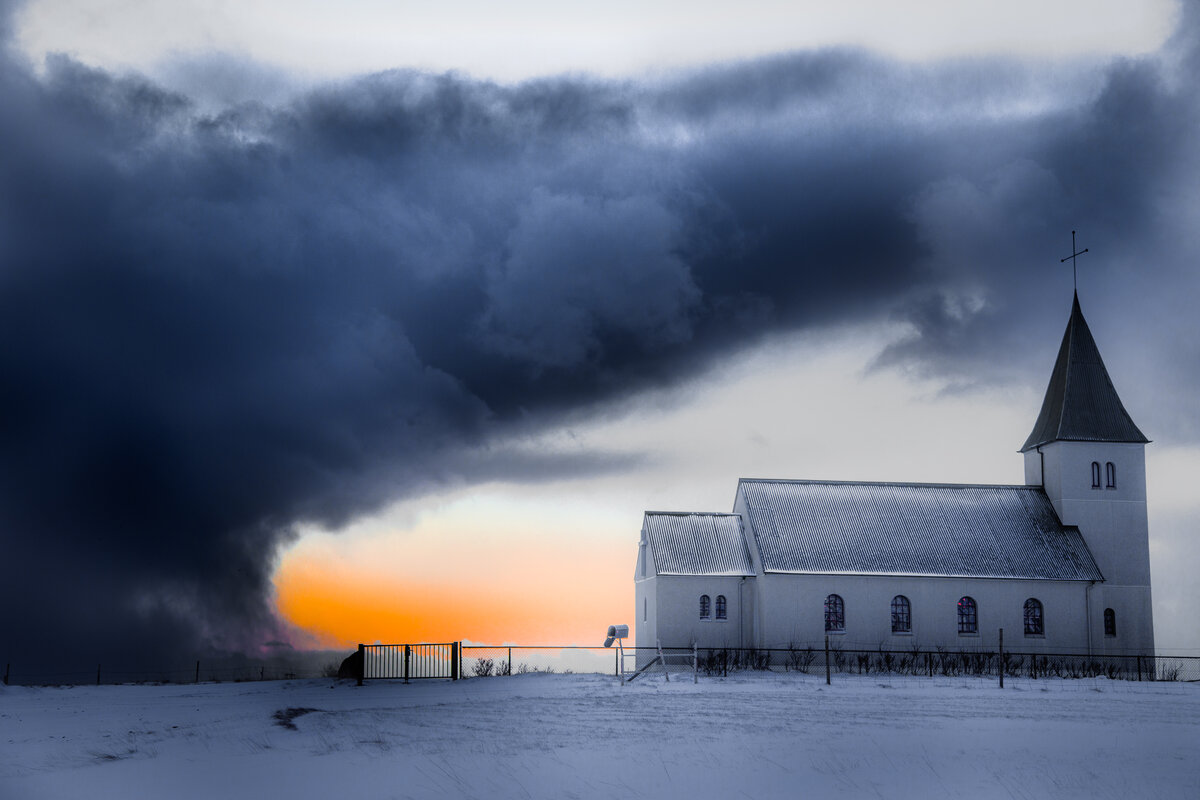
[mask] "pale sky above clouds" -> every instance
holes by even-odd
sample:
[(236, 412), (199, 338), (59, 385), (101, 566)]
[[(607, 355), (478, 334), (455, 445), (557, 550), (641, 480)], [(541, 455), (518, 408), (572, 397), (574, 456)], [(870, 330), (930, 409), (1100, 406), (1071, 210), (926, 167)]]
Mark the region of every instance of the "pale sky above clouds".
[(852, 0), (848, 2), (777, 0), (658, 2), (615, 0), (595, 5), (544, 0), (431, 2), (375, 0), (348, 0), (336, 3), (308, 0), (244, 2), (225, 0), (31, 0), (19, 19), (19, 41), (29, 55), (63, 51), (89, 64), (154, 71), (164, 60), (216, 50), (269, 64), (310, 78), (330, 78), (401, 67), (438, 71), (461, 70), (475, 77), (509, 81), (576, 70), (604, 76), (628, 76), (650, 70), (696, 66), (784, 51), (846, 45), (910, 61), (1004, 54), (1045, 59), (1144, 54), (1160, 48), (1178, 19), (1174, 0), (1015, 0), (1003, 3), (965, 2), (961, 0)]

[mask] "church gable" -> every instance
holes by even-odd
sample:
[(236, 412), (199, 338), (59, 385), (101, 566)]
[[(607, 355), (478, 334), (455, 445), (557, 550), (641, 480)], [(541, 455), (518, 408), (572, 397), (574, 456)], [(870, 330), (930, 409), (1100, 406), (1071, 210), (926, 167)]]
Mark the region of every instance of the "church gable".
[(737, 508), (744, 509), (765, 572), (965, 577), (1087, 581), (1104, 579), (1077, 528), (1062, 525), (1042, 487), (791, 481), (744, 479), (739, 482)]
[(645, 512), (643, 531), (657, 575), (701, 575), (750, 576), (754, 574), (740, 516), (736, 514), (709, 513)]

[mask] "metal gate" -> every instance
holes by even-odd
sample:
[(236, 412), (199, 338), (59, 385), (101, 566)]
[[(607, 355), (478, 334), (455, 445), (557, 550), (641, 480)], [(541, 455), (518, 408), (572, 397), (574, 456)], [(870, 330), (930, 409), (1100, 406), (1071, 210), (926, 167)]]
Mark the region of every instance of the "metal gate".
[(362, 679), (401, 679), (407, 682), (411, 679), (446, 679), (455, 680), (459, 679), (460, 646), (458, 642), (445, 643), (393, 644), (358, 645), (362, 656)]

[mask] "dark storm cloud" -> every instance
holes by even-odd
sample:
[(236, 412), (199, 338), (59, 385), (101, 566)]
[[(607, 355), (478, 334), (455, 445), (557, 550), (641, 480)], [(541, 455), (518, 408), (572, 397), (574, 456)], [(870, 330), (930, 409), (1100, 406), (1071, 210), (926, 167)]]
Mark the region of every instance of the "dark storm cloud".
[[(1166, 245), (1187, 215), (1163, 219), (1162, 206), (1194, 205), (1193, 96), (1159, 61), (1037, 69), (1004, 63), (905, 68), (851, 51), (771, 58), (647, 83), (560, 78), (504, 87), (459, 76), (396, 71), (323, 87), (271, 105), (246, 100), (215, 59), (195, 68), (218, 83), (200, 99), (139, 76), (113, 75), (55, 56), (38, 77), (9, 57), (0, 76), (0, 522), (7, 550), (0, 581), (9, 619), (3, 641), (16, 660), (35, 650), (154, 661), (206, 647), (246, 648), (281, 636), (267, 601), (275, 555), (300, 521), (334, 525), (439, 484), (503, 478), (531, 481), (626, 467), (638, 454), (533, 454), (522, 438), (648, 386), (666, 385), (773, 331), (892, 318), (909, 322), (913, 334), (883, 351), (878, 362), (938, 374), (966, 387), (1047, 368), (1069, 305), (1069, 276), (1056, 263), (1073, 225), (1088, 232), (1088, 286), (1112, 285), (1111, 300), (1084, 306), (1093, 315), (1120, 305), (1120, 290), (1154, 283), (1145, 273), (1128, 279), (1117, 266), (1149, 251), (1144, 271), (1181, 276), (1179, 252)], [(1165, 373), (1175, 350), (1144, 360)]]

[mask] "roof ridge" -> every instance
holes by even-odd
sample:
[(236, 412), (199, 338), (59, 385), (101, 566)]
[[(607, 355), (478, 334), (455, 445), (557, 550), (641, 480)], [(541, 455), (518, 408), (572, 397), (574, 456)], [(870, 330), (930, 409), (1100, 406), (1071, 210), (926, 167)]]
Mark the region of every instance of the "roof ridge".
[(961, 483), (929, 482), (893, 481), (829, 480), (823, 479), (754, 478), (739, 478), (739, 483), (785, 483), (819, 485), (891, 486), (938, 488), (989, 488), (1035, 490), (1044, 490), (1041, 485), (1017, 484)]

